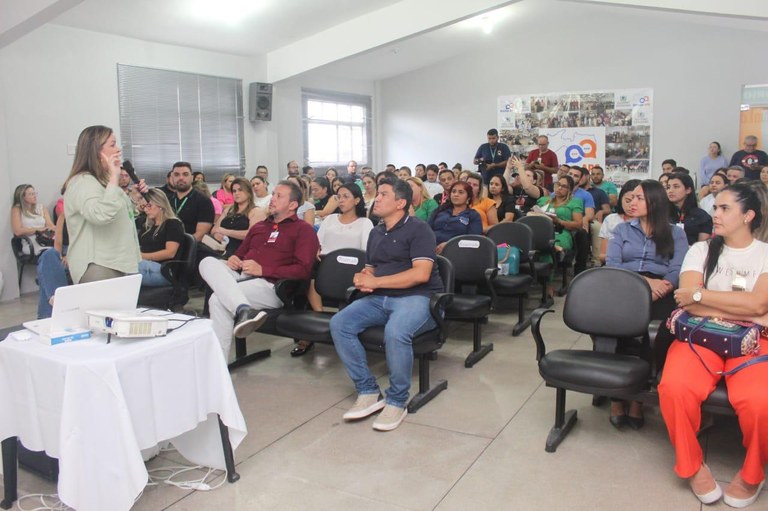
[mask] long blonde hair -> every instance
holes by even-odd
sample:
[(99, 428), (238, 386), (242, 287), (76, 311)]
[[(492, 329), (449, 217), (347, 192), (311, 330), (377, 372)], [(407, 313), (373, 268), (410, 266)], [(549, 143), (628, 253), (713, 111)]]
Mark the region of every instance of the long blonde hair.
[(87, 173), (93, 175), (105, 188), (109, 181), (109, 168), (101, 161), (101, 149), (103, 145), (113, 133), (113, 129), (100, 125), (86, 127), (79, 136), (72, 168), (70, 173), (62, 188), (62, 193), (65, 191), (69, 181), (77, 175), (83, 173)]
[[(155, 206), (160, 208), (161, 212), (161, 220), (156, 224), (159, 226), (158, 231), (163, 228), (164, 224), (169, 220), (178, 218), (177, 217), (165, 193), (161, 189), (153, 188), (146, 192), (146, 199)], [(143, 235), (150, 231), (156, 225), (154, 221), (150, 219), (147, 214), (144, 225), (145, 229)]]
[(406, 179), (407, 182), (411, 182), (417, 184), (421, 190), (422, 203), (432, 198), (430, 195), (423, 182), (420, 178), (413, 176)]
[(30, 184), (21, 184), (16, 187), (13, 196), (13, 202), (12, 207), (19, 207), (22, 215), (32, 218), (37, 217), (42, 215), (41, 208), (39, 204), (33, 209), (27, 207), (24, 200), (24, 196), (29, 188), (34, 190), (34, 187)]

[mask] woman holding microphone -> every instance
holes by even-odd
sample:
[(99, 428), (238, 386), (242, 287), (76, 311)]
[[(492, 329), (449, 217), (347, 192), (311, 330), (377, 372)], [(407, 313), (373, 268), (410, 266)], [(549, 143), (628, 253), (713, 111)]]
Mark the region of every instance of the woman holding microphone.
[[(112, 129), (104, 126), (92, 126), (83, 130), (79, 137), (72, 169), (64, 185), (64, 210), (70, 242), (67, 258), (73, 282), (82, 283), (118, 277), (138, 271), (138, 264), (141, 259), (131, 200), (118, 185), (122, 153)], [(142, 179), (132, 193), (145, 193), (148, 189)]]

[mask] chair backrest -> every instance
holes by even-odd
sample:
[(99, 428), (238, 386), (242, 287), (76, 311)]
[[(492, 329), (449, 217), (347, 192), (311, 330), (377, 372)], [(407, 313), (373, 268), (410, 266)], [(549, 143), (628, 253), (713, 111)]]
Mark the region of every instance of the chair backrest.
[(453, 266), (450, 260), (445, 257), (439, 255), (435, 258), (438, 265), (438, 271), (444, 286), (444, 292), (448, 293), (452, 293), (454, 289), (454, 279), (455, 279)]
[(453, 238), (447, 242), (440, 254), (451, 261), (453, 268), (456, 282), (467, 284), (483, 283), (485, 278), (485, 269), (497, 267), (497, 253), (496, 246), (490, 238), (479, 235), (461, 235)]
[(521, 261), (527, 261), (529, 253), (533, 248), (533, 231), (529, 226), (523, 223), (513, 222), (504, 222), (494, 226), (488, 231), (487, 236), (497, 245), (504, 243), (517, 247), (520, 251), (520, 257)]
[(545, 217), (537, 215), (528, 215), (515, 221), (528, 226), (533, 230), (533, 249), (539, 251), (547, 251), (551, 250), (551, 243), (554, 238), (554, 225), (552, 221)]
[(179, 270), (176, 275), (177, 277), (178, 283), (189, 282), (193, 279), (196, 271), (197, 257), (197, 241), (192, 234), (185, 233), (184, 238), (179, 250), (174, 259), (182, 262), (180, 263)]
[(642, 276), (632, 271), (615, 268), (602, 267), (588, 270), (579, 274), (571, 282), (565, 302), (563, 314), (564, 323), (573, 330), (595, 336), (615, 338), (639, 337), (647, 333), (651, 317), (651, 288)]
[(366, 252), (358, 249), (346, 248), (336, 250), (324, 256), (320, 262), (315, 282), (315, 288), (321, 297), (339, 302), (345, 300), (347, 289), (353, 285), (353, 276), (364, 268), (366, 260)]

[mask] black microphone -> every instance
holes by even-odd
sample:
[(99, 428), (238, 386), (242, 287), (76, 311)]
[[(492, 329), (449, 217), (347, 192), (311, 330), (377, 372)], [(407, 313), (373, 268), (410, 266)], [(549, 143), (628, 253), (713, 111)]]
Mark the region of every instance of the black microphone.
[[(135, 184), (139, 184), (140, 181), (135, 172), (135, 170), (132, 164), (129, 160), (125, 160), (122, 165), (121, 168), (126, 171), (131, 179)], [(142, 196), (145, 200), (149, 201), (146, 193), (140, 192)]]

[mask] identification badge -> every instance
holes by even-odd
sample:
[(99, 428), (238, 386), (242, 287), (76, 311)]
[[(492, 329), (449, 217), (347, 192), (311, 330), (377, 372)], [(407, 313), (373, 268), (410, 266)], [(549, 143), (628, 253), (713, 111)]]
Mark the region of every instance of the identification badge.
[(681, 229), (685, 230), (685, 228), (684, 223), (680, 222), (676, 223), (675, 225)]
[(268, 241), (267, 239), (267, 243), (275, 243), (279, 235), (279, 231), (275, 231), (271, 232)]
[(467, 225), (469, 224), (469, 220), (467, 217), (463, 216), (462, 215), (459, 219), (460, 223), (461, 223), (466, 226)]

